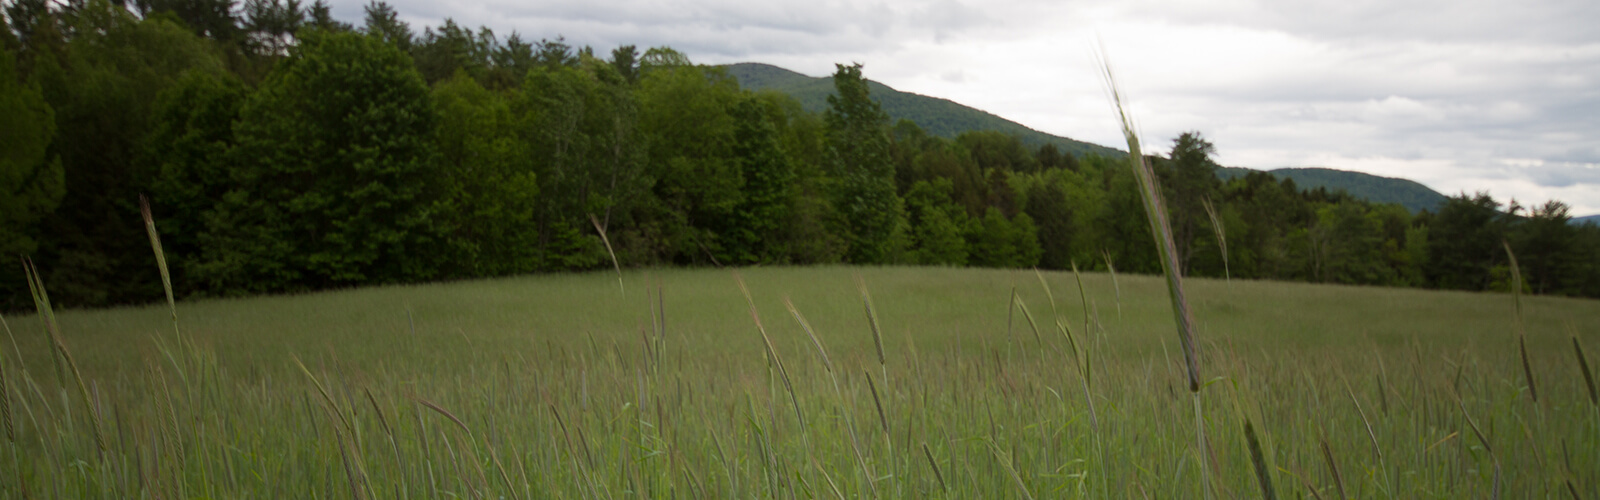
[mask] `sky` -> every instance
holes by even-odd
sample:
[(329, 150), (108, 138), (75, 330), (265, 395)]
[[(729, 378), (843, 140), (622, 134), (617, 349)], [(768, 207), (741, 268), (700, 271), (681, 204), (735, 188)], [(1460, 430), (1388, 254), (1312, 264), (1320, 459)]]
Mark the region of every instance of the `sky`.
[[(1024, 0), (993, 2), (969, 0), (692, 0), (389, 0), (416, 32), (450, 18), (465, 26), (487, 26), (503, 37), (517, 31), (526, 39), (564, 37), (571, 46), (589, 45), (603, 55), (618, 45), (671, 46), (702, 65), (762, 61), (813, 76), (831, 75), (835, 63), (862, 63), (864, 76), (899, 90), (949, 99), (1002, 116), (1043, 132), (1125, 149), (1102, 75), (1100, 57), (1109, 62), (1146, 145), (1165, 150), (1182, 131), (1198, 131), (1216, 146), (1218, 164), (1263, 169), (1316, 166), (1413, 179), (1447, 195), (1485, 191), (1500, 201), (1532, 206), (1554, 198), (1570, 204), (1574, 216), (1600, 214), (1600, 28), (1600, 3), (1593, 0)], [(335, 17), (360, 24), (364, 2), (332, 0)]]

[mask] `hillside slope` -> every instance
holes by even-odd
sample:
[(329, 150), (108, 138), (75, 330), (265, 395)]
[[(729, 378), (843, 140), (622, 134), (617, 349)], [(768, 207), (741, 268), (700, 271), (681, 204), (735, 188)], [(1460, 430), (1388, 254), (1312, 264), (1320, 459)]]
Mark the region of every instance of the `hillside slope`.
[[(1324, 168), (1281, 168), (1267, 171), (1280, 179), (1292, 179), (1299, 188), (1306, 189), (1322, 187), (1332, 190), (1343, 190), (1356, 197), (1379, 203), (1395, 203), (1404, 206), (1414, 213), (1424, 210), (1436, 210), (1447, 197), (1422, 184), (1406, 179), (1384, 177), (1358, 172)], [(1217, 174), (1225, 180), (1245, 175), (1254, 170), (1240, 167), (1223, 167)]]
[[(931, 135), (950, 138), (966, 131), (982, 130), (1002, 132), (1019, 136), (1024, 143), (1033, 148), (1052, 142), (1061, 150), (1081, 157), (1086, 155), (1119, 156), (1127, 153), (1112, 148), (1040, 132), (993, 114), (945, 99), (898, 91), (878, 82), (869, 80), (870, 95), (879, 102), (893, 121), (908, 119), (916, 123)], [(807, 111), (822, 112), (827, 107), (826, 98), (834, 92), (831, 77), (812, 77), (771, 65), (759, 63), (740, 63), (723, 66), (745, 89), (758, 90), (770, 89), (792, 95)]]
[[(872, 97), (880, 102), (892, 120), (909, 119), (931, 134), (949, 138), (966, 131), (991, 130), (1017, 135), (1028, 145), (1035, 147), (1053, 142), (1062, 150), (1081, 156), (1092, 154), (1121, 157), (1125, 152), (1112, 148), (1040, 132), (999, 116), (945, 99), (899, 91), (869, 79), (869, 89)], [(1423, 210), (1435, 210), (1447, 197), (1415, 181), (1327, 168), (1281, 168), (1267, 171), (1279, 178), (1293, 179), (1300, 188), (1309, 189), (1322, 187), (1332, 190), (1343, 190), (1354, 196), (1375, 202), (1400, 204), (1414, 213)], [(759, 63), (739, 63), (722, 67), (745, 88), (753, 90), (774, 90), (793, 96), (807, 110), (820, 112), (827, 108), (826, 98), (834, 92), (831, 77), (812, 77), (772, 65)], [(1225, 180), (1244, 175), (1254, 169), (1224, 166), (1217, 174)], [(1585, 219), (1600, 219), (1596, 216)]]

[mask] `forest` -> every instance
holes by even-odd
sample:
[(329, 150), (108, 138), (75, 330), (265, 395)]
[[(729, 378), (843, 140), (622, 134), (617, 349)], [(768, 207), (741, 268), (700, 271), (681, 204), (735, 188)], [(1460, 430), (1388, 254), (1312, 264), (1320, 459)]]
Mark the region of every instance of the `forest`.
[[(862, 65), (838, 65), (827, 109), (815, 114), (784, 93), (746, 91), (721, 68), (697, 64), (671, 48), (616, 47), (607, 53), (570, 45), (561, 37), (534, 40), (445, 23), (415, 31), (388, 4), (372, 2), (360, 27), (333, 19), (328, 4), (278, 0), (11, 1), (0, 43), (0, 253), (33, 261), (58, 306), (91, 307), (155, 301), (164, 295), (141, 210), (147, 210), (158, 229), (176, 293), (186, 297), (230, 296), (623, 267), (794, 265), (828, 263), (1104, 270), (1161, 273), (1128, 159), (1031, 148), (1012, 135), (985, 130), (938, 138), (908, 120), (893, 123), (869, 94)], [(1470, 290), (1507, 290), (1514, 257), (1528, 293), (1600, 297), (1600, 227), (1570, 224), (1570, 207), (1555, 199), (1527, 206), (1482, 192), (1452, 196), (1435, 211), (1415, 212), (1256, 173), (1224, 181), (1217, 176), (1216, 148), (1198, 131), (1171, 138), (1163, 155), (1151, 158), (1167, 201), (1182, 272), (1191, 276)], [(20, 261), (0, 266), (0, 311), (31, 307)]]

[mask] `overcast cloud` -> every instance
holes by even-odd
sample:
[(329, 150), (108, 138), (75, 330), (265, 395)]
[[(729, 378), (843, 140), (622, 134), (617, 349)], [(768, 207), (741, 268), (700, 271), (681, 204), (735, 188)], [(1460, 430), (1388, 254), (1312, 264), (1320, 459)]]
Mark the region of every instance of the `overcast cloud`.
[[(1525, 206), (1556, 198), (1571, 204), (1575, 215), (1600, 214), (1600, 29), (1600, 3), (1592, 0), (1485, 1), (1481, 0), (1188, 0), (1014, 1), (995, 6), (971, 0), (899, 1), (782, 0), (761, 2), (738, 0), (660, 1), (390, 0), (417, 32), (450, 16), (463, 26), (488, 26), (503, 37), (517, 30), (526, 40), (564, 36), (573, 46), (591, 45), (604, 54), (617, 45), (672, 46), (699, 63), (767, 62), (816, 77), (833, 73), (833, 63), (863, 62), (865, 75), (899, 90), (946, 98), (1003, 116), (1041, 131), (1123, 148), (1096, 62), (1096, 45), (1104, 46), (1147, 142), (1164, 146), (1182, 131), (1198, 130), (1216, 145), (1220, 164), (1265, 169), (1292, 166), (1322, 166), (1417, 180), (1445, 194), (1486, 190), (1502, 202), (1514, 197)], [(335, 16), (359, 23), (365, 3), (334, 0)]]

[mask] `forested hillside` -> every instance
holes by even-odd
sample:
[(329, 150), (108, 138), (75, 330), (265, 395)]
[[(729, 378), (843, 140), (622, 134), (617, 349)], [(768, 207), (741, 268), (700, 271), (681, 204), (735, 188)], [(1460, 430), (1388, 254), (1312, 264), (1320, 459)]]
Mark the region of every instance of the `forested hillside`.
[[(1081, 157), (1089, 155), (1115, 156), (1127, 153), (1115, 149), (1036, 131), (998, 116), (944, 99), (897, 91), (887, 86), (868, 80), (873, 96), (894, 121), (905, 119), (913, 122), (931, 135), (952, 139), (965, 132), (996, 131), (1017, 136), (1031, 148), (1053, 143), (1060, 150)], [(1325, 188), (1331, 191), (1343, 190), (1359, 198), (1378, 203), (1399, 203), (1415, 213), (1425, 210), (1437, 210), (1446, 197), (1415, 181), (1326, 168), (1282, 168), (1267, 171), (1280, 179), (1291, 179), (1304, 188)], [(826, 98), (834, 92), (830, 77), (814, 78), (776, 66), (758, 63), (740, 63), (726, 66), (727, 70), (746, 89), (779, 91), (800, 101), (805, 110), (821, 113), (827, 106)], [(1224, 182), (1256, 170), (1240, 167), (1222, 167), (1218, 171)]]
[[(0, 31), (0, 250), (32, 259), (57, 305), (98, 306), (157, 300), (163, 294), (140, 206), (146, 197), (180, 296), (209, 296), (291, 292), (377, 284), (459, 279), (622, 266), (722, 266), (829, 263), (1071, 268), (1151, 272), (1159, 270), (1126, 155), (1031, 144), (1003, 130), (936, 135), (909, 120), (894, 121), (859, 66), (838, 66), (820, 112), (783, 93), (745, 90), (727, 69), (698, 65), (672, 48), (574, 48), (557, 37), (534, 41), (454, 24), (412, 30), (387, 4), (372, 3), (359, 27), (331, 18), (327, 5), (251, 0), (235, 11), (229, 1), (111, 3), (23, 0), (6, 4), (8, 28)], [(1153, 159), (1170, 208), (1181, 266), (1188, 275), (1481, 290), (1506, 288), (1510, 274), (1506, 244), (1515, 251), (1530, 292), (1600, 297), (1600, 228), (1573, 225), (1562, 202), (1506, 208), (1486, 194), (1453, 197), (1423, 213), (1254, 173), (1224, 182), (1216, 174), (1213, 146), (1197, 131), (1174, 138), (1166, 155)], [(0, 266), (0, 309), (31, 307), (20, 265)]]
[[(1332, 191), (1344, 191), (1358, 198), (1377, 203), (1393, 203), (1402, 205), (1415, 214), (1424, 211), (1437, 211), (1447, 197), (1420, 183), (1406, 179), (1384, 177), (1358, 172), (1324, 168), (1281, 168), (1265, 171), (1277, 178), (1292, 180), (1302, 188), (1325, 188)], [(1241, 177), (1257, 170), (1235, 167), (1225, 167), (1218, 172), (1226, 180)]]
[[(930, 134), (938, 137), (953, 138), (966, 131), (995, 131), (1018, 136), (1025, 145), (1034, 148), (1053, 143), (1060, 151), (1081, 157), (1091, 155), (1114, 156), (1127, 153), (1117, 149), (1040, 132), (1004, 118), (945, 99), (899, 91), (869, 79), (868, 84), (873, 99), (879, 102), (892, 121), (910, 120)], [(826, 110), (828, 96), (834, 93), (831, 77), (811, 77), (772, 65), (757, 63), (740, 63), (726, 66), (728, 73), (739, 81), (742, 87), (753, 90), (775, 90), (796, 98), (805, 110), (819, 113)]]

